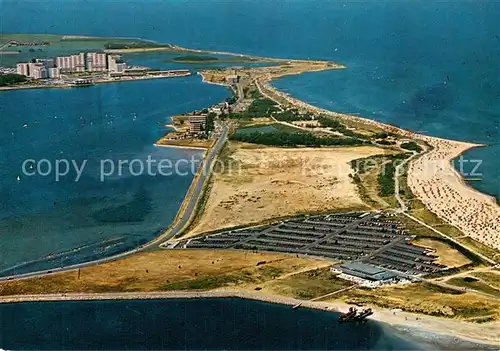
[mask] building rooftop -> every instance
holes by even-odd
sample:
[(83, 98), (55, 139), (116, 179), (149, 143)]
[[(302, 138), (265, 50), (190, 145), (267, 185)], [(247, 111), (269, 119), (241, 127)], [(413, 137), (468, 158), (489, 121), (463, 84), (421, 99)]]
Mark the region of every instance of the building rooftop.
[(352, 263), (346, 263), (340, 266), (336, 267), (346, 274), (357, 276), (365, 279), (376, 280), (384, 280), (393, 278), (398, 275), (393, 272), (389, 271), (379, 267), (363, 263), (354, 262)]

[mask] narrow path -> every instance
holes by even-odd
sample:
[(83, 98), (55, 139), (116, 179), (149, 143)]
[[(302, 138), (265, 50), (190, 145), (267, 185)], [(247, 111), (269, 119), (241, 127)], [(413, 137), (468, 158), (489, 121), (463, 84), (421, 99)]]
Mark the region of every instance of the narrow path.
[(404, 215), (412, 220), (429, 229), (447, 239), (460, 246), (473, 253), (487, 262), (493, 265), (497, 265), (497, 262), (483, 255), (475, 250), (468, 247), (451, 237), (443, 233), (422, 221), (409, 214), (405, 212), (400, 212)]
[(309, 300), (307, 301), (312, 302), (317, 301), (323, 299), (337, 294), (351, 289), (357, 287), (357, 285), (353, 285), (351, 286), (337, 290), (333, 292), (320, 296)]

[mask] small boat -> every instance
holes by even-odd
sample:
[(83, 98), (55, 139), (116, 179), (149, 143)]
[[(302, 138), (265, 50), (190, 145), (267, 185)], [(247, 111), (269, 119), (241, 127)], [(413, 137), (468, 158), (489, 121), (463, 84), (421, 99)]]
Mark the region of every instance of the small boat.
[(365, 321), (367, 317), (373, 315), (373, 312), (371, 308), (369, 308), (362, 310), (358, 315), (358, 312), (356, 308), (352, 307), (350, 307), (348, 312), (344, 313), (343, 313), (339, 316), (338, 321), (339, 323), (350, 322), (358, 322)]

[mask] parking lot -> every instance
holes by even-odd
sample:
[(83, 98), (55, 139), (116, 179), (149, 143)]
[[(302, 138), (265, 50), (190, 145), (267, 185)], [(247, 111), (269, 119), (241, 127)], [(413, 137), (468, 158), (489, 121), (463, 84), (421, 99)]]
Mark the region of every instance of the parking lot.
[(350, 213), (303, 217), (296, 218), (273, 225), (230, 231), (199, 238), (190, 239), (179, 243), (175, 248), (232, 249), (259, 251), (271, 251), (313, 256), (345, 261), (356, 261), (368, 263), (411, 275), (435, 272), (444, 267), (434, 262), (437, 258), (431, 250), (410, 244), (411, 237), (400, 223), (375, 212), (356, 213)]

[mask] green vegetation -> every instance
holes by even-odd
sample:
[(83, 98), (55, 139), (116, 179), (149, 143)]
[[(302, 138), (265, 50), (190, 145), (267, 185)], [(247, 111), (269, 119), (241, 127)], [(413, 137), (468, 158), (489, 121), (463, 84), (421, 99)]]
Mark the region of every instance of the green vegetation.
[(481, 243), (476, 240), (469, 237), (461, 237), (463, 238), (458, 238), (457, 241), (477, 251), (487, 257), (499, 263), (500, 263), (500, 253), (494, 249)]
[(409, 157), (410, 155), (406, 153), (401, 154), (386, 156), (390, 161), (382, 166), (382, 172), (378, 175), (379, 189), (379, 195), (385, 197), (389, 196), (393, 196), (395, 192), (395, 170), (397, 165), (403, 160)]
[(303, 132), (292, 133), (284, 131), (276, 131), (278, 132), (266, 133), (261, 132), (245, 133), (237, 133), (232, 136), (230, 140), (266, 145), (291, 147), (302, 146), (312, 147), (327, 146), (348, 146), (363, 145), (369, 143), (365, 141), (351, 138), (333, 137), (330, 136), (326, 137), (320, 137), (308, 132)]
[(207, 114), (205, 129), (205, 130), (207, 133), (213, 131), (214, 127), (214, 119), (216, 116), (216, 114), (212, 112)]
[(414, 142), (408, 142), (401, 144), (401, 148), (412, 151), (417, 151), (415, 152), (419, 153), (424, 150), (422, 148), (419, 144), (418, 144)]
[(129, 49), (138, 49), (166, 47), (172, 47), (167, 44), (163, 44), (150, 41), (138, 40), (132, 40), (116, 39), (118, 40), (109, 41), (104, 44), (104, 48), (108, 50)]
[(217, 61), (220, 59), (217, 57), (211, 56), (191, 55), (183, 55), (185, 56), (181, 56), (173, 58), (172, 61), (181, 62), (206, 62)]
[(296, 274), (272, 283), (271, 289), (277, 291), (281, 294), (301, 299), (313, 299), (354, 285), (351, 282), (338, 278), (329, 271), (330, 267), (326, 267), (297, 274)]
[(462, 287), (467, 289), (471, 289), (488, 294), (495, 296), (500, 297), (500, 291), (494, 288), (482, 281), (476, 278), (467, 276), (468, 277), (457, 277), (447, 280), (447, 283), (458, 287)]
[(8, 86), (21, 83), (26, 81), (27, 80), (26, 76), (22, 75), (14, 74), (0, 74), (0, 86)]
[(252, 102), (248, 109), (247, 113), (251, 114), (253, 117), (257, 117), (266, 116), (270, 115), (272, 112), (279, 111), (279, 108), (277, 107), (277, 103), (272, 100), (265, 98), (260, 98), (262, 99), (257, 99)]
[(231, 119), (246, 120), (258, 117), (266, 117), (270, 116), (274, 112), (279, 111), (278, 105), (272, 100), (265, 98), (259, 98), (254, 100), (251, 104), (246, 111), (239, 113), (231, 113), (227, 116)]

